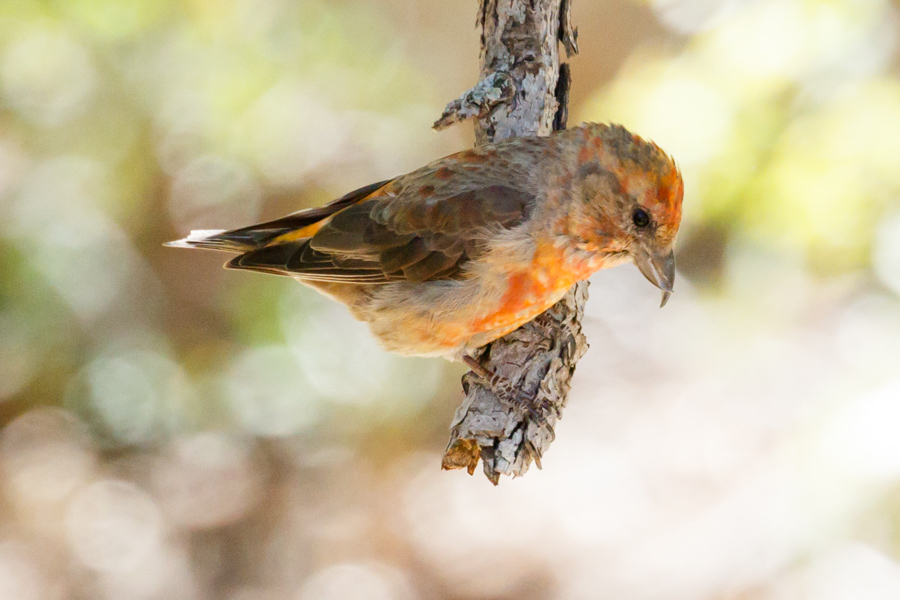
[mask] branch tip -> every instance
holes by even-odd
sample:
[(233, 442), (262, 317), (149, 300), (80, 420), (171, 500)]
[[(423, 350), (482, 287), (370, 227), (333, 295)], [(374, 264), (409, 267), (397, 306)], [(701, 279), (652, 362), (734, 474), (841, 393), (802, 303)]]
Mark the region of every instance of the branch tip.
[(448, 103), (441, 116), (433, 125), (434, 130), (441, 130), (453, 124), (472, 118), (482, 118), (486, 116), (498, 105), (510, 100), (513, 95), (513, 89), (512, 80), (507, 72), (499, 70), (488, 75), (481, 80), (472, 88), (463, 93), (460, 97)]

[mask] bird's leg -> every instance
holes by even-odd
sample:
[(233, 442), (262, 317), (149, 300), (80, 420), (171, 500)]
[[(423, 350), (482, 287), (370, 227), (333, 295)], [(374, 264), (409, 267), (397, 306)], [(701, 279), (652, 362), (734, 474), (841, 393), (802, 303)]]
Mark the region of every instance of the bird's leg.
[(542, 426), (546, 423), (546, 416), (554, 407), (545, 399), (532, 398), (506, 378), (493, 372), (468, 355), (463, 355), (462, 360), (473, 372), (485, 381), (492, 392), (504, 403), (524, 413), (533, 421)]

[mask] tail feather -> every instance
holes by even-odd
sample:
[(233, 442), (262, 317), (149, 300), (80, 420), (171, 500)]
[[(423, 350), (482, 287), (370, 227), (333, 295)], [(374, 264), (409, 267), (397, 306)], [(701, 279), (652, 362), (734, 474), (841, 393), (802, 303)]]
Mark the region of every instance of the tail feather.
[(210, 239), (225, 232), (225, 230), (191, 230), (190, 234), (186, 237), (182, 239), (165, 243), (164, 246), (171, 247), (189, 248), (198, 247), (207, 247), (206, 244), (211, 243)]
[(245, 252), (255, 248), (256, 244), (248, 244), (247, 240), (232, 237), (226, 230), (192, 230), (186, 238), (166, 243), (164, 245), (169, 247), (190, 248), (199, 248), (235, 252)]
[(323, 207), (306, 209), (276, 220), (229, 231), (225, 230), (193, 230), (187, 238), (163, 244), (170, 247), (209, 249), (240, 253), (245, 253), (265, 247), (269, 242), (278, 243), (285, 241), (280, 236), (290, 235), (292, 241), (315, 233), (315, 226), (324, 220), (347, 207), (361, 201), (375, 193), (392, 180), (386, 180), (353, 191)]

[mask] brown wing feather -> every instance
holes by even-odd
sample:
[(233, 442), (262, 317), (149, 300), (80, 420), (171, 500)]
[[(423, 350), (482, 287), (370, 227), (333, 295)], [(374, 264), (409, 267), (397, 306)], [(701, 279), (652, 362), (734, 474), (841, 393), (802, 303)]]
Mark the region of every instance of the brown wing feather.
[[(459, 278), (465, 264), (485, 252), (486, 242), (497, 230), (514, 228), (527, 220), (535, 201), (535, 194), (529, 188), (533, 167), (547, 142), (545, 138), (529, 138), (483, 146), (442, 159), (387, 183), (370, 186), (366, 195), (353, 194), (329, 206), (340, 208), (317, 221), (322, 225), (308, 238), (289, 232), (273, 238), (266, 247), (243, 254), (229, 263), (228, 267), (273, 272), (309, 280), (365, 284)], [(305, 228), (304, 211), (272, 223), (285, 224), (288, 219), (301, 217), (295, 225)]]
[[(395, 198), (376, 197), (348, 207), (336, 214), (310, 238), (273, 245), (241, 255), (229, 263), (228, 267), (279, 273), (311, 280), (366, 284), (458, 278), (464, 264), (483, 251), (484, 242), (494, 230), (514, 228), (528, 217), (533, 201), (532, 196), (509, 187), (494, 185), (439, 199), (426, 198), (419, 202), (410, 202), (403, 194)], [(402, 207), (391, 206), (392, 201), (402, 203)]]

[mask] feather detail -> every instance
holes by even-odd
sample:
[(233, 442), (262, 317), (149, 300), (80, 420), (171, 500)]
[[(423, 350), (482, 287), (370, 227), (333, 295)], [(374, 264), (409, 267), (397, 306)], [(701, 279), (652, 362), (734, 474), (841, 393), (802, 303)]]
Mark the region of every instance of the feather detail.
[(170, 247), (224, 249), (226, 248), (220, 248), (220, 242), (214, 238), (224, 233), (227, 230), (192, 230), (188, 236), (182, 239), (165, 243), (164, 246)]

